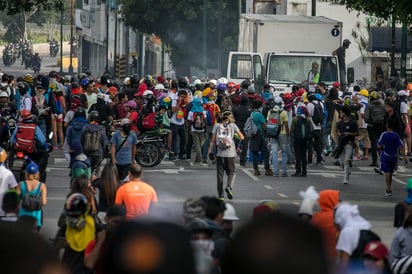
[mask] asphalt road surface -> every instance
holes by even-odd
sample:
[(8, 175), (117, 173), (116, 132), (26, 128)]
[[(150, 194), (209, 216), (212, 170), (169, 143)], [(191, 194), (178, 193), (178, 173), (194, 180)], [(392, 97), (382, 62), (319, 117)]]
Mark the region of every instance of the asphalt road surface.
[[(358, 204), (362, 216), (371, 222), (375, 231), (380, 235), (385, 243), (389, 245), (395, 229), (393, 225), (394, 205), (406, 197), (405, 184), (411, 173), (412, 164), (399, 167), (398, 174), (394, 177), (392, 197), (385, 197), (385, 187), (384, 176), (375, 173), (368, 165), (371, 161), (355, 161), (351, 176), (349, 185), (343, 185), (343, 172), (341, 168), (333, 165), (333, 159), (329, 156), (324, 166), (309, 165), (307, 178), (254, 176), (251, 162), (245, 167), (240, 167), (237, 163), (237, 173), (234, 188), (234, 198), (231, 202), (234, 206), (241, 220), (234, 226), (239, 226), (251, 218), (252, 210), (261, 200), (273, 200), (278, 204), (281, 211), (296, 213), (300, 203), (299, 191), (304, 190), (312, 184), (317, 191), (325, 189), (332, 189), (339, 190), (341, 194), (341, 200)], [(216, 167), (210, 163), (206, 166), (193, 165), (191, 162), (179, 161), (174, 162), (166, 160), (156, 167), (144, 169), (143, 180), (153, 185), (157, 192), (163, 218), (176, 220), (181, 218), (183, 201), (190, 197), (195, 198), (205, 195), (217, 195), (216, 188)], [(57, 219), (63, 209), (65, 198), (69, 190), (69, 170), (61, 150), (52, 152), (49, 162), (47, 188), (48, 186), (48, 203), (44, 208), (44, 226), (41, 232), (47, 237), (52, 237), (57, 229)], [(293, 174), (293, 166), (289, 165), (289, 175)]]

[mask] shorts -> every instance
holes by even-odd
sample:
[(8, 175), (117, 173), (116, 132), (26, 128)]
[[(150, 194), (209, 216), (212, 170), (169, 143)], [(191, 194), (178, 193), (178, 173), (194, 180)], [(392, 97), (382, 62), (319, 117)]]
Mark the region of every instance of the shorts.
[(57, 122), (63, 122), (63, 114), (53, 114), (52, 116), (52, 120), (57, 120)]
[(367, 129), (365, 128), (359, 128), (359, 134), (356, 138), (357, 145), (359, 142), (363, 140), (363, 147), (369, 149), (371, 148), (371, 143), (369, 138)]
[(387, 173), (393, 173), (396, 166), (396, 157), (393, 157), (387, 156), (382, 153), (381, 158), (381, 168), (380, 168), (382, 172)]

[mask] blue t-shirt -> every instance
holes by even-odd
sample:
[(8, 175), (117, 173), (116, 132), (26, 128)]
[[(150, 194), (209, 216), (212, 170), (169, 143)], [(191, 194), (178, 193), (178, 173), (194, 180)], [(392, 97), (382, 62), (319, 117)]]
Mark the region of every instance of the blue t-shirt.
[[(137, 139), (136, 135), (132, 130), (128, 135), (127, 139), (120, 149), (116, 154), (116, 160), (118, 165), (123, 165), (130, 164), (133, 162), (132, 155), (132, 150), (133, 146), (137, 144)], [(125, 137), (121, 137), (120, 131), (117, 131), (113, 136), (111, 140), (111, 144), (115, 144), (116, 146), (116, 152), (118, 148), (122, 143)]]
[(378, 146), (384, 146), (384, 148), (381, 155), (384, 157), (396, 157), (398, 154), (398, 149), (404, 146), (403, 142), (402, 141), (397, 133), (392, 131), (387, 131), (382, 133), (378, 141)]

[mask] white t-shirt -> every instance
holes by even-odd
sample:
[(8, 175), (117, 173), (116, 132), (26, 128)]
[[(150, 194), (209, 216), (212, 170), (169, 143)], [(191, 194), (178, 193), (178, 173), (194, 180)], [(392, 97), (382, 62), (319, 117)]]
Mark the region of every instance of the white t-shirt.
[[(188, 121), (192, 121), (193, 123), (193, 118), (194, 112), (190, 111), (187, 118)], [(193, 125), (192, 123), (191, 130), (193, 132), (205, 132), (205, 129), (201, 130), (198, 130), (193, 127)], [(205, 111), (203, 111), (203, 115), (206, 122), (207, 116), (207, 112)]]
[(2, 205), (4, 193), (8, 191), (9, 189), (14, 188), (17, 186), (17, 182), (12, 172), (5, 167), (5, 166), (1, 164), (0, 167), (0, 216), (1, 216), (5, 215), (2, 209)]
[(88, 105), (88, 107), (86, 112), (87, 114), (91, 106), (97, 102), (97, 94), (93, 92), (93, 93), (90, 94), (86, 93), (85, 94), (87, 99)]
[(400, 105), (400, 113), (403, 114), (407, 114), (408, 110), (408, 107), (406, 103), (405, 102), (401, 102)]
[(66, 114), (64, 118), (64, 122), (69, 124), (73, 119), (74, 117), (74, 112), (71, 110), (69, 110)]
[[(183, 109), (179, 109), (173, 113), (171, 119), (171, 123), (177, 125), (183, 125), (185, 122), (184, 113)], [(172, 108), (177, 106), (177, 100), (173, 100), (172, 103)]]

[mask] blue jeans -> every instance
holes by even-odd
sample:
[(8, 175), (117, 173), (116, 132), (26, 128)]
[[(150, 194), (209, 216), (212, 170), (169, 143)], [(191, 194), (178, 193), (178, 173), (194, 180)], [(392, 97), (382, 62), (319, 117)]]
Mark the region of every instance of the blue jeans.
[(287, 139), (285, 134), (280, 134), (277, 139), (273, 138), (269, 138), (272, 146), (272, 159), (274, 175), (276, 176), (279, 175), (279, 170), (278, 157), (277, 159), (278, 153), (278, 149), (280, 148), (282, 156), (282, 167), (283, 173), (281, 174), (287, 174), (287, 159), (288, 161), (287, 154), (287, 150), (286, 146), (287, 142)]

